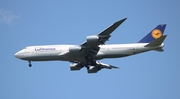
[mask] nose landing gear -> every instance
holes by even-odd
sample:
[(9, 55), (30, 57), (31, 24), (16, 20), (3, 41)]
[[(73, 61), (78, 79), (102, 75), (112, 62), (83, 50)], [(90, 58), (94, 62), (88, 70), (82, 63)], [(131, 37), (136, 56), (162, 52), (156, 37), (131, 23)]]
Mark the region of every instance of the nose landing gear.
[(29, 62), (29, 67), (32, 67), (31, 61), (27, 61)]

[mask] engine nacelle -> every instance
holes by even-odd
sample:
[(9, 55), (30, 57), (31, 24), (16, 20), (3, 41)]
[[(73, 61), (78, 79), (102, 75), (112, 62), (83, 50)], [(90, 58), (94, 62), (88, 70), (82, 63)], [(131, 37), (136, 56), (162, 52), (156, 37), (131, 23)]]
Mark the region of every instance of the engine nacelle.
[(99, 62), (96, 62), (96, 64), (103, 67), (104, 68), (111, 69), (111, 65)]
[(86, 39), (88, 43), (92, 43), (93, 44), (97, 42), (99, 38), (97, 35), (93, 35), (91, 36), (87, 36)]
[(80, 63), (74, 63), (70, 64), (70, 69), (73, 70), (79, 70), (83, 67), (85, 67)]
[(98, 67), (94, 66), (89, 66), (88, 73), (96, 73), (100, 70), (102, 70)]
[(69, 52), (79, 52), (81, 49), (81, 47), (77, 46), (73, 47), (71, 47), (69, 48)]

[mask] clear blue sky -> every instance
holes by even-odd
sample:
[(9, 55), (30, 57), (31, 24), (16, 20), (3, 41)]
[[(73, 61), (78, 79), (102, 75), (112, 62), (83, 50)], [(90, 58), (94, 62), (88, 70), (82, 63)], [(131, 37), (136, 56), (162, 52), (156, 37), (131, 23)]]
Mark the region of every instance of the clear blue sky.
[[(28, 1), (24, 0), (0, 0), (0, 49), (1, 53), (0, 64), (0, 99), (79, 99), (180, 99), (180, 53), (179, 51), (180, 47), (179, 43), (180, 31), (180, 6), (180, 1), (176, 0), (138, 0), (134, 1), (130, 0), (52, 0), (47, 0), (43, 1), (31, 0)], [(110, 40), (107, 44), (114, 43), (130, 43), (137, 42), (159, 24), (168, 24), (164, 33), (168, 35), (165, 41), (165, 46), (164, 48), (165, 52), (161, 53), (154, 51), (124, 58), (110, 59), (100, 60), (102, 62), (121, 67), (117, 70), (102, 70), (96, 74), (87, 74), (85, 68), (79, 71), (75, 72), (70, 71), (69, 62), (56, 61), (52, 62), (33, 62), (33, 68), (28, 68), (28, 62), (17, 59), (13, 56), (16, 52), (27, 46), (33, 45), (54, 44), (81, 44), (86, 40), (86, 36), (99, 33), (113, 23), (125, 17), (129, 18), (115, 31), (114, 31)]]

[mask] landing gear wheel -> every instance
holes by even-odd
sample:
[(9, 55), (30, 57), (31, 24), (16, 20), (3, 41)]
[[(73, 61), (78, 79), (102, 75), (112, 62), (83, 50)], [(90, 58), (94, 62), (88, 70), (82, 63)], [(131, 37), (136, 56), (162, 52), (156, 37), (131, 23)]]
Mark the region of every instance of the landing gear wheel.
[(31, 65), (33, 64), (29, 64), (29, 67), (33, 66)]
[(29, 62), (29, 67), (32, 67), (31, 61), (27, 61)]

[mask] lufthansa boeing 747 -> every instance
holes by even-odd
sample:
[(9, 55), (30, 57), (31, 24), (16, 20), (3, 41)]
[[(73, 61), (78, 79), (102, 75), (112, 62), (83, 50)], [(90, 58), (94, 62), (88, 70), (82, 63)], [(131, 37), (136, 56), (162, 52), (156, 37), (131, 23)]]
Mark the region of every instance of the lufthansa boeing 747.
[(96, 60), (99, 60), (107, 58), (119, 58), (133, 55), (153, 50), (161, 52), (165, 50), (162, 49), (164, 45), (163, 42), (165, 39), (167, 35), (163, 35), (166, 25), (167, 24), (161, 24), (156, 27), (149, 33), (137, 43), (127, 44), (105, 44), (106, 41), (111, 37), (111, 33), (128, 18), (125, 18), (121, 20), (116, 22), (106, 29), (100, 33), (96, 35), (88, 36), (86, 37), (86, 41), (80, 45), (49, 45), (33, 46), (29, 46), (15, 53), (15, 57), (16, 57), (23, 60), (28, 61), (30, 68), (32, 66), (31, 62), (34, 61), (52, 61), (56, 60), (67, 61), (71, 62), (70, 67), (71, 70), (79, 70), (84, 67), (87, 68), (87, 72), (90, 73), (96, 73), (100, 70), (105, 68), (107, 69), (118, 68), (118, 67), (100, 62)]

